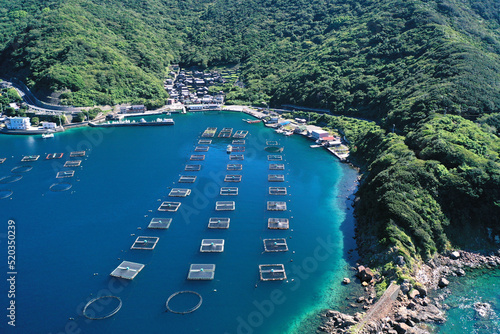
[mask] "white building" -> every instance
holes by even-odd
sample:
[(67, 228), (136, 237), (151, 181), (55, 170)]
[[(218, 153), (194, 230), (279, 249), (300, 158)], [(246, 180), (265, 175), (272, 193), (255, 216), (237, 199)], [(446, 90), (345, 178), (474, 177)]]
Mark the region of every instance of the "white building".
[(10, 103), (9, 106), (15, 110), (16, 110), (16, 111), (20, 109), (20, 108), (17, 103)]
[(312, 137), (317, 140), (322, 138), (325, 137), (329, 137), (330, 135), (328, 131), (320, 130), (313, 130), (311, 133)]
[(42, 128), (44, 129), (51, 130), (55, 130), (57, 126), (56, 123), (52, 122), (41, 122)]
[(31, 127), (31, 125), (29, 117), (12, 117), (14, 118), (9, 118), (7, 122), (7, 129), (18, 130), (26, 130)]

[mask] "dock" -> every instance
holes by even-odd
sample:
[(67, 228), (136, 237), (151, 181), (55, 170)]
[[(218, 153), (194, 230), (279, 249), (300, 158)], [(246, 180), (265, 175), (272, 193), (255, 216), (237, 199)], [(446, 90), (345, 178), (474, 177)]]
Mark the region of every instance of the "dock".
[(107, 127), (105, 128), (114, 127), (120, 127), (143, 126), (162, 126), (173, 125), (176, 123), (171, 119), (158, 119), (155, 121), (148, 122), (146, 121), (142, 122), (138, 122), (126, 120), (122, 121), (116, 121), (108, 123), (99, 123), (89, 122), (89, 126), (92, 127)]

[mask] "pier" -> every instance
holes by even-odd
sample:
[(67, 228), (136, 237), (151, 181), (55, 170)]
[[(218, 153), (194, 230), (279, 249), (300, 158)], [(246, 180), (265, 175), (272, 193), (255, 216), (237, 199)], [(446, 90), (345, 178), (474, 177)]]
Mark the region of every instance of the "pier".
[(128, 120), (120, 121), (116, 121), (108, 123), (100, 123), (90, 122), (88, 123), (90, 127), (119, 127), (142, 126), (162, 126), (173, 125), (176, 123), (171, 119), (158, 119), (155, 121), (148, 122), (146, 121), (141, 122), (141, 121), (137, 122)]

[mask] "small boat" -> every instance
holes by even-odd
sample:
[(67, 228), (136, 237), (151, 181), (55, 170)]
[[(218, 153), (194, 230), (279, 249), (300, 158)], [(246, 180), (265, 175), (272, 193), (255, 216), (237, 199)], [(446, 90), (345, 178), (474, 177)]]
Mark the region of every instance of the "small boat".
[(146, 120), (143, 118), (141, 118), (140, 121), (142, 123), (146, 123)]
[(278, 129), (276, 129), (275, 132), (278, 133), (283, 133), (284, 131), (280, 128)]
[(232, 152), (232, 147), (233, 146), (229, 145), (228, 144), (226, 152), (228, 153), (228, 154)]
[(43, 139), (52, 138), (54, 137), (54, 134), (52, 133), (43, 133), (42, 136)]

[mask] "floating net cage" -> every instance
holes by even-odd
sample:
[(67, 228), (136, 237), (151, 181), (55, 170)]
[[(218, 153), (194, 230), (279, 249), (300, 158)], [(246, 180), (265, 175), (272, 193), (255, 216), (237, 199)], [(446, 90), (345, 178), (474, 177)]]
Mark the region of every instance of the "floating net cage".
[(191, 189), (179, 188), (172, 188), (169, 194), (170, 197), (186, 197), (191, 194)]
[(71, 171), (59, 171), (56, 176), (56, 178), (69, 178), (74, 176), (75, 172), (76, 171), (69, 170)]
[(195, 148), (195, 152), (207, 152), (209, 150), (209, 146), (196, 146)]
[(231, 128), (223, 128), (219, 134), (218, 137), (227, 138), (231, 137), (233, 129)]
[(128, 261), (123, 261), (110, 275), (114, 277), (132, 280), (136, 277), (139, 272), (143, 269), (145, 265), (144, 264), (136, 263)]
[(152, 250), (155, 248), (159, 238), (157, 237), (139, 236), (135, 241), (131, 247), (131, 249), (146, 250)]
[(12, 197), (13, 191), (9, 189), (8, 189), (0, 189), (0, 199), (5, 199), (10, 197), (11, 195)]
[(216, 204), (216, 211), (234, 211), (235, 209), (235, 202), (233, 201), (217, 201)]
[(284, 182), (284, 175), (278, 174), (269, 174), (268, 177), (268, 181), (271, 182)]
[(187, 279), (190, 280), (212, 280), (214, 279), (215, 271), (215, 264), (191, 264), (188, 275)]
[(287, 195), (287, 188), (285, 187), (269, 187), (269, 194), (272, 195)]
[(235, 145), (245, 145), (246, 143), (247, 142), (243, 139), (234, 139), (233, 141), (232, 139), (232, 144)]
[(3, 164), (6, 160), (6, 158), (0, 158), (0, 164)]
[(10, 176), (5, 176), (0, 178), (0, 184), (4, 184), (13, 183), (18, 181), (22, 179), (24, 177), (21, 175), (8, 175)]
[(170, 202), (166, 201), (162, 203), (158, 209), (158, 211), (175, 212), (177, 211), (181, 204), (180, 202)]
[(220, 195), (227, 196), (234, 196), (238, 195), (238, 188), (236, 187), (221, 187), (220, 191)]
[(205, 155), (191, 155), (190, 158), (191, 161), (201, 161), (205, 160)]
[(227, 182), (241, 182), (242, 176), (243, 175), (226, 175), (224, 181)]
[(248, 133), (248, 131), (244, 130), (238, 130), (238, 132), (237, 130), (233, 136), (233, 138), (235, 138), (242, 139), (246, 137)]
[(216, 133), (217, 129), (216, 127), (209, 127), (202, 133), (202, 137), (214, 137)]
[(229, 157), (230, 160), (244, 160), (244, 155), (242, 154), (230, 154)]
[(225, 243), (224, 239), (203, 239), (201, 243), (200, 250), (200, 252), (223, 252), (224, 250), (224, 243)]
[(49, 189), (54, 192), (61, 192), (66, 191), (72, 188), (72, 184), (67, 182), (58, 182), (60, 183), (55, 183), (51, 185)]
[(268, 155), (268, 160), (271, 161), (282, 161), (283, 159), (284, 158), (280, 155)]
[(279, 229), (284, 230), (289, 229), (289, 219), (285, 218), (269, 218), (268, 221), (268, 229)]
[(229, 227), (230, 222), (230, 218), (225, 218), (211, 217), (209, 220), (208, 228), (215, 229), (228, 229)]
[(34, 168), (31, 166), (27, 165), (23, 165), (21, 166), (17, 166), (12, 168), (11, 171), (13, 173), (25, 173), (30, 171)]
[(283, 147), (277, 146), (267, 146), (265, 149), (266, 152), (273, 153), (279, 153), (283, 151), (284, 149)]
[(86, 152), (84, 151), (75, 151), (70, 153), (70, 157), (82, 157), (86, 155)]
[(148, 226), (149, 229), (168, 229), (172, 221), (172, 218), (152, 218)]
[(212, 143), (212, 140), (210, 139), (200, 139), (198, 142), (198, 144), (202, 145), (204, 144), (208, 144), (208, 145)]
[(266, 140), (266, 145), (271, 146), (275, 146), (279, 145), (278, 141), (268, 140)]
[(64, 153), (50, 153), (52, 154), (48, 154), (46, 157), (47, 160), (56, 159), (61, 159), (64, 155)]
[(200, 171), (201, 169), (201, 165), (197, 164), (187, 164), (185, 167), (185, 171)]
[(270, 164), (269, 167), (270, 170), (283, 170), (285, 169), (285, 165), (283, 164)]
[(269, 264), (265, 265), (259, 265), (260, 279), (263, 281), (265, 281), (286, 280), (286, 274), (285, 269), (283, 264)]
[[(179, 291), (173, 294), (167, 299), (166, 303), (166, 307), (169, 312), (177, 314), (186, 314), (191, 313), (198, 309), (202, 304), (203, 300), (202, 296), (198, 293), (193, 291), (189, 291)], [(178, 300), (181, 295), (187, 300), (182, 300), (184, 303), (180, 303)], [(183, 304), (188, 304), (193, 306), (188, 307)], [(186, 297), (193, 297), (191, 298), (186, 298)], [(177, 298), (174, 300), (175, 296)]]
[(283, 211), (287, 210), (286, 202), (282, 201), (268, 201), (267, 204), (267, 210), (270, 211)]
[(284, 252), (288, 251), (288, 247), (285, 238), (279, 238), (275, 239), (265, 239), (263, 240), (265, 253), (266, 252)]
[(245, 147), (243, 146), (232, 146), (232, 152), (245, 152)]
[(230, 171), (235, 171), (242, 170), (242, 164), (228, 164), (227, 166), (227, 170)]
[(197, 177), (195, 176), (180, 176), (179, 180), (177, 181), (180, 183), (194, 183)]
[(38, 160), (40, 156), (38, 155), (28, 155), (30, 156), (25, 156), (20, 160), (23, 162), (29, 162), (36, 161)]
[(91, 299), (85, 306), (82, 313), (87, 319), (94, 320), (100, 320), (108, 318), (116, 314), (120, 310), (122, 306), (122, 302), (120, 298), (116, 296), (102, 296), (97, 298)]
[(70, 168), (73, 167), (78, 167), (80, 166), (82, 161), (80, 160), (70, 160), (65, 162), (64, 167)]

